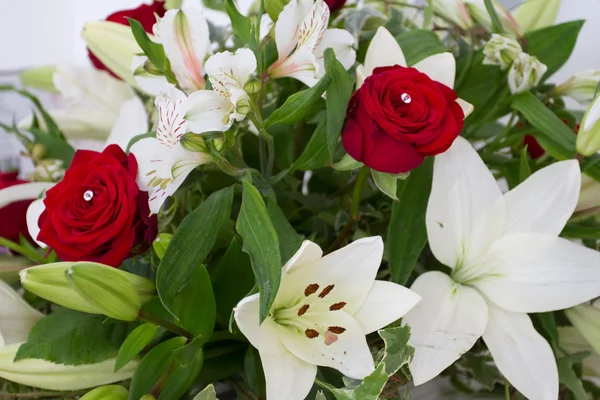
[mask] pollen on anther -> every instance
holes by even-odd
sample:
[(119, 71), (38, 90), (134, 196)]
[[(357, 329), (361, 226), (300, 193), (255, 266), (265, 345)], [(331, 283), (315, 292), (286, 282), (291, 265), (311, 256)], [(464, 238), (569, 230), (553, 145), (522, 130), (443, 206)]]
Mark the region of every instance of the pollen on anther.
[(328, 328), (328, 332), (329, 331), (336, 334), (342, 334), (346, 329), (342, 327), (338, 326), (332, 326)]
[(347, 303), (345, 302), (339, 302), (330, 306), (329, 309), (330, 311), (334, 311), (342, 309)]
[(297, 315), (300, 316), (301, 316), (306, 313), (310, 306), (307, 304), (305, 304), (299, 309)]
[(335, 285), (329, 285), (323, 289), (319, 295), (319, 298), (323, 298), (329, 294), (333, 289)]
[(305, 332), (306, 337), (310, 338), (311, 339), (315, 338), (319, 336), (319, 332), (313, 329), (306, 329)]
[(319, 285), (315, 283), (311, 284), (310, 284), (305, 288), (304, 295), (307, 297), (313, 294), (319, 289)]

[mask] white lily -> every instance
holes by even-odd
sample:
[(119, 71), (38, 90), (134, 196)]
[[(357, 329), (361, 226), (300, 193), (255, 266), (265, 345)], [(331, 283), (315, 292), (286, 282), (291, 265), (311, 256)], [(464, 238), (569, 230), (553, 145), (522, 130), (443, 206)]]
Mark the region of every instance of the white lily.
[[(375, 68), (396, 65), (407, 67), (407, 63), (403, 52), (400, 46), (396, 40), (386, 28), (380, 27), (371, 41), (366, 53), (364, 65), (360, 65), (356, 68), (357, 80), (357, 89), (361, 86), (366, 78), (370, 76)], [(437, 81), (451, 88), (454, 88), (456, 68), (456, 63), (453, 55), (448, 52), (436, 54), (428, 57), (411, 66), (421, 72), (427, 75), (433, 80)], [(465, 117), (469, 115), (473, 110), (473, 106), (462, 99), (458, 99), (457, 101), (463, 110)]]
[(327, 29), (331, 10), (323, 0), (292, 0), (284, 8), (280, 14), (275, 25), (275, 39), (279, 57), (277, 61), (269, 67), (268, 72), (272, 78), (292, 77), (299, 80), (309, 86), (313, 86), (325, 74), (324, 63), (324, 53), (327, 48), (333, 48), (337, 59), (347, 70), (355, 63), (356, 54), (353, 48), (354, 38), (350, 33), (342, 29)]
[(0, 280), (0, 348), (3, 346), (26, 341), (30, 330), (44, 315), (38, 311), (34, 309), (6, 283)]
[(403, 320), (412, 330), (410, 344), (416, 351), (410, 368), (415, 384), (420, 385), (435, 377), (471, 348), (480, 337), (485, 341), (498, 368), (517, 390), (531, 400), (555, 400), (558, 395), (558, 374), (555, 359), (549, 344), (536, 331), (526, 313), (547, 312), (571, 307), (600, 295), (600, 253), (562, 238), (558, 237), (577, 204), (581, 174), (577, 160), (558, 162), (538, 171), (514, 189), (503, 195), (491, 173), (468, 141), (459, 136), (447, 152), (436, 156), (432, 187), (426, 217), (429, 244), (434, 255), (440, 262), (453, 270), (449, 276), (441, 272), (428, 272), (420, 276), (410, 288), (424, 298)]
[(259, 294), (246, 297), (234, 308), (234, 316), (240, 330), (259, 351), (266, 378), (268, 400), (303, 400), (309, 392), (317, 374), (317, 366), (331, 367), (354, 379), (363, 379), (374, 371), (374, 364), (365, 336), (400, 318), (419, 301), (419, 296), (400, 285), (375, 279), (383, 254), (383, 244), (380, 237), (369, 237), (358, 240), (343, 248), (323, 257), (319, 245), (305, 240), (297, 253), (283, 266), (281, 284), (273, 306), (264, 322), (259, 326)]
[(192, 1), (185, 1), (181, 9), (168, 10), (163, 17), (154, 25), (153, 30), (156, 41), (163, 45), (166, 55), (170, 62), (171, 68), (181, 88), (188, 94), (197, 90), (204, 89), (205, 83), (203, 68), (204, 59), (210, 54), (210, 43), (208, 25), (203, 15), (199, 3)]
[(183, 106), (185, 110), (185, 116), (190, 132), (201, 133), (212, 131), (227, 131), (235, 121), (242, 121), (250, 110), (249, 96), (244, 89), (245, 85), (256, 70), (257, 66), (256, 58), (251, 50), (243, 48), (233, 53), (227, 51), (213, 55), (206, 62), (205, 67), (213, 90), (199, 90), (190, 94)]
[(516, 21), (523, 31), (527, 32), (553, 25), (556, 20), (561, 4), (561, 0), (530, 0), (520, 3), (512, 13)]
[(144, 138), (132, 145), (130, 152), (134, 154), (138, 163), (138, 169), (137, 182), (140, 190), (148, 192), (150, 209), (151, 213), (157, 213), (168, 196), (172, 195), (183, 182), (189, 173), (198, 166), (212, 161), (212, 157), (201, 152), (192, 152), (183, 147), (180, 140), (183, 135), (188, 132), (188, 122), (184, 119), (186, 95), (173, 87), (169, 93), (157, 97), (155, 103), (159, 113), (156, 138)]
[(148, 133), (149, 129), (148, 116), (143, 102), (137, 96), (123, 103), (121, 107), (119, 115), (113, 126), (105, 144), (105, 147), (111, 144), (117, 144), (125, 151), (127, 151), (127, 147), (131, 139), (136, 136)]

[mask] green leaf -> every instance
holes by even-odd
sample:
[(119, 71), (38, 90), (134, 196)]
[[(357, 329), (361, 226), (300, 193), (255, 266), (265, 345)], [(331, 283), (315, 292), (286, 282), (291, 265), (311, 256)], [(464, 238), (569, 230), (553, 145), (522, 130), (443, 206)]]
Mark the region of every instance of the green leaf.
[(555, 25), (526, 33), (525, 37), (526, 47), (524, 51), (536, 57), (549, 68), (542, 79), (544, 80), (554, 74), (569, 58), (575, 46), (580, 31), (585, 21), (578, 20)]
[(204, 360), (204, 354), (202, 348), (202, 342), (195, 340), (185, 346), (177, 350), (173, 362), (172, 367), (169, 371), (168, 376), (157, 400), (175, 400), (180, 399), (197, 379), (201, 371)]
[(422, 26), (425, 27), (429, 27), (433, 19), (434, 15), (434, 1), (436, 0), (427, 0), (427, 4), (423, 12), (423, 21)]
[(331, 78), (331, 84), (327, 91), (326, 105), (327, 109), (327, 145), (330, 158), (333, 158), (334, 153), (337, 146), (344, 123), (349, 102), (354, 89), (355, 82), (351, 76), (337, 59), (333, 50), (329, 47), (324, 54), (326, 75)]
[(312, 87), (294, 94), (287, 98), (283, 105), (274, 111), (269, 117), (265, 123), (267, 127), (276, 124), (292, 124), (302, 120), (306, 117), (317, 102), (322, 101), (322, 95), (330, 85), (332, 80), (329, 76), (325, 75)]
[(302, 243), (302, 239), (300, 237), (291, 225), (287, 218), (274, 200), (268, 198), (267, 203), (267, 209), (269, 217), (270, 218), (277, 233), (279, 244), (281, 259), (281, 265), (285, 264), (296, 252), (300, 247)]
[(531, 314), (533, 321), (542, 328), (542, 333), (544, 333), (544, 337), (546, 337), (554, 349), (558, 348), (559, 340), (559, 335), (556, 321), (555, 316), (553, 312), (546, 312), (544, 313)]
[(150, 62), (161, 72), (165, 73), (166, 69), (165, 70), (166, 57), (164, 49), (162, 45), (152, 41), (149, 37), (141, 23), (135, 19), (127, 18), (127, 19), (132, 30), (133, 35), (136, 41)]
[(260, 322), (264, 321), (275, 299), (280, 283), (282, 266), (277, 233), (270, 219), (264, 202), (259, 192), (250, 182), (243, 180), (243, 191), (241, 209), (236, 224), (236, 229), (243, 240), (243, 249), (250, 257), (256, 281), (258, 285), (260, 294)]
[[(398, 200), (397, 193), (397, 188), (398, 180), (402, 179), (402, 175), (399, 176), (386, 173), (379, 172), (371, 169), (371, 174), (373, 178), (374, 182), (380, 191), (388, 196), (394, 200)], [(403, 175), (405, 179), (409, 175)]]
[(326, 165), (330, 159), (327, 144), (326, 125), (327, 127), (327, 118), (323, 117), (319, 122), (304, 150), (292, 165), (290, 170), (297, 170), (302, 171), (318, 169)]
[(231, 21), (231, 25), (234, 33), (238, 38), (245, 43), (250, 42), (251, 23), (249, 18), (241, 14), (237, 9), (235, 4), (233, 0), (225, 0), (225, 10), (229, 16)]
[[(172, 238), (161, 262), (158, 268), (156, 281), (158, 293), (163, 304), (176, 318), (179, 325), (196, 335), (207, 334), (211, 321), (214, 317), (214, 300), (210, 286), (210, 281), (203, 263), (217, 239), (220, 229), (224, 222), (228, 220), (233, 199), (233, 187), (228, 187), (212, 194), (197, 208), (186, 216), (179, 226)], [(205, 318), (198, 318), (199, 309), (210, 314)]]
[(447, 49), (440, 41), (437, 35), (431, 31), (416, 29), (404, 32), (396, 36), (396, 39), (400, 45), (404, 53), (408, 66), (413, 65), (429, 56), (447, 51)]
[(494, 5), (492, 1), (493, 0), (484, 0), (484, 3), (487, 10), (490, 16), (492, 27), (493, 32), (499, 34), (503, 33), (503, 26), (498, 16)]
[(557, 364), (559, 376), (559, 380), (561, 384), (565, 385), (573, 394), (576, 400), (588, 400), (589, 398), (583, 385), (582, 381), (575, 373), (573, 369), (573, 365), (575, 362), (571, 359), (567, 357), (564, 357), (557, 360)]
[(406, 284), (417, 260), (427, 241), (427, 235), (425, 223), (425, 216), (428, 198), (430, 194), (433, 170), (433, 158), (427, 158), (421, 166), (411, 172), (410, 176), (405, 181), (399, 182), (398, 195), (399, 201), (392, 204), (392, 213), (388, 229), (388, 239), (386, 243), (392, 281), (401, 284)]
[(176, 350), (180, 349), (186, 343), (186, 338), (182, 337), (175, 337), (159, 344), (148, 352), (141, 361), (134, 373), (132, 378), (128, 400), (138, 400), (144, 395), (148, 393), (160, 379), (163, 373), (167, 371), (177, 354)]
[(158, 326), (148, 323), (144, 323), (133, 330), (126, 339), (119, 350), (115, 363), (114, 371), (116, 372), (124, 366), (136, 356), (149, 344), (156, 334)]
[(364, 165), (363, 163), (358, 161), (353, 158), (348, 154), (345, 154), (340, 161), (339, 161), (334, 164), (330, 166), (338, 171), (349, 171), (358, 169), (363, 167)]
[(30, 358), (44, 359), (58, 364), (75, 365), (98, 363), (115, 356), (121, 344), (125, 339), (129, 331), (128, 324), (118, 322), (105, 324), (106, 317), (79, 312), (67, 309), (60, 309), (41, 319), (31, 330), (27, 342), (21, 345), (15, 357), (15, 361)]
[(528, 156), (527, 147), (525, 147), (521, 150), (520, 159), (519, 176), (520, 182), (522, 182), (526, 180), (532, 173), (531, 168), (528, 161)]
[(218, 400), (214, 386), (210, 384), (197, 395), (195, 396), (193, 400)]

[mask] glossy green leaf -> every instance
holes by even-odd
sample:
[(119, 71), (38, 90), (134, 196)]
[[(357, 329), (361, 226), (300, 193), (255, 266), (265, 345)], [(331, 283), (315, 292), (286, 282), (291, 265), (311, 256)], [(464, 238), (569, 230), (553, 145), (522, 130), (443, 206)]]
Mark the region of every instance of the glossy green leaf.
[(406, 31), (396, 36), (396, 39), (400, 45), (404, 53), (408, 66), (413, 65), (429, 56), (447, 51), (447, 49), (441, 42), (438, 36), (433, 32), (425, 30), (416, 29)]
[(547, 312), (543, 313), (531, 314), (531, 318), (537, 327), (542, 329), (538, 329), (549, 342), (554, 349), (558, 348), (559, 340), (559, 336), (556, 319), (555, 318), (554, 312)]
[(296, 252), (300, 247), (302, 243), (302, 239), (300, 237), (291, 225), (287, 218), (274, 200), (268, 198), (267, 207), (268, 214), (278, 235), (281, 259), (281, 265), (285, 264)]
[(164, 73), (165, 71), (166, 55), (163, 46), (151, 40), (140, 22), (132, 18), (127, 18), (130, 26), (131, 26), (133, 35), (136, 41), (150, 62), (160, 71)]
[(301, 121), (308, 115), (311, 110), (318, 102), (322, 101), (322, 96), (331, 84), (332, 80), (329, 76), (325, 75), (312, 87), (296, 93), (288, 97), (282, 106), (277, 109), (271, 114), (266, 122), (266, 127), (276, 124), (292, 124), (296, 122)]
[(338, 171), (349, 171), (358, 169), (363, 167), (364, 165), (363, 163), (358, 161), (353, 158), (348, 154), (345, 154), (342, 159), (330, 166)]
[(202, 343), (197, 340), (195, 340), (181, 348), (177, 349), (172, 365), (159, 396), (157, 400), (178, 400), (188, 391), (190, 387), (197, 379), (201, 371), (204, 360), (204, 354), (202, 348)]
[(388, 238), (386, 243), (392, 281), (401, 284), (406, 284), (417, 260), (427, 241), (427, 235), (425, 223), (425, 216), (428, 198), (430, 194), (433, 170), (433, 158), (427, 158), (421, 166), (411, 172), (410, 176), (406, 180), (398, 182), (398, 202), (394, 202), (392, 206), (392, 213), (388, 229)]
[(182, 337), (175, 337), (159, 344), (150, 350), (141, 361), (132, 378), (128, 400), (138, 400), (144, 395), (150, 392), (164, 373), (168, 370), (177, 354), (176, 350), (180, 349), (186, 343), (186, 338)]
[(532, 173), (531, 168), (528, 161), (528, 156), (527, 147), (525, 147), (521, 150), (520, 159), (519, 176), (520, 182), (522, 182), (528, 178)]
[(214, 386), (210, 384), (199, 393), (195, 396), (193, 400), (218, 400)]
[[(206, 271), (202, 264), (212, 248), (219, 234), (220, 229), (224, 222), (228, 220), (233, 199), (233, 187), (228, 187), (212, 194), (197, 208), (185, 217), (173, 236), (158, 269), (156, 282), (159, 295), (164, 305), (176, 318), (178, 324), (196, 335), (206, 334), (210, 319), (199, 318), (197, 310), (209, 310), (212, 306), (210, 284)], [(210, 293), (198, 293), (207, 289)]]
[(492, 0), (484, 0), (484, 3), (488, 13), (489, 13), (492, 25), (492, 29), (494, 33), (499, 33), (499, 34), (503, 33), (503, 26), (501, 21), (497, 14), (496, 9)]
[(269, 217), (263, 198), (255, 187), (249, 182), (244, 179), (241, 209), (236, 224), (236, 229), (243, 240), (243, 249), (250, 257), (256, 281), (258, 285), (260, 294), (260, 323), (265, 319), (275, 299), (280, 283), (282, 266), (277, 233)]
[(157, 236), (157, 237), (153, 242), (152, 244), (155, 251), (161, 261), (167, 248), (170, 242), (173, 235), (168, 233), (162, 233)]
[(573, 365), (581, 362), (583, 358), (587, 357), (590, 353), (584, 352), (557, 359), (557, 364), (560, 383), (567, 387), (574, 395), (575, 400), (590, 400), (583, 385), (582, 379), (578, 377), (573, 369)]
[(333, 50), (329, 47), (324, 54), (326, 74), (331, 78), (331, 84), (327, 90), (326, 106), (327, 108), (327, 145), (330, 157), (332, 159), (338, 143), (344, 123), (350, 98), (354, 90), (355, 83), (354, 80), (341, 63), (337, 59)]
[(231, 26), (235, 35), (239, 38), (245, 43), (249, 43), (250, 39), (251, 23), (249, 18), (241, 14), (236, 7), (234, 0), (225, 0), (225, 10), (229, 16), (231, 21)]
[(129, 335), (121, 346), (115, 362), (115, 372), (119, 370), (136, 356), (149, 344), (156, 334), (159, 326), (149, 323), (144, 323), (133, 330)]
[(317, 169), (326, 166), (330, 158), (327, 146), (327, 133), (326, 135), (327, 118), (323, 117), (319, 122), (308, 143), (301, 154), (292, 165), (290, 169), (302, 171)]

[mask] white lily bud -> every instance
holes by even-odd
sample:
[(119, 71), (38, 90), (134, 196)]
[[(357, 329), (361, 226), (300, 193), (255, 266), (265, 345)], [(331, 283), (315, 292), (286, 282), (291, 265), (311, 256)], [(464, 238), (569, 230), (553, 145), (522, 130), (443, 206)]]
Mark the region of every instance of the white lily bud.
[(128, 390), (122, 386), (118, 385), (109, 385), (96, 388), (84, 395), (80, 400), (127, 400), (128, 396)]
[(137, 43), (129, 26), (108, 21), (102, 21), (100, 22), (89, 22), (84, 25), (82, 36), (91, 52), (108, 68), (116, 75), (133, 86), (137, 86), (131, 67), (134, 56), (143, 52)]
[(591, 354), (583, 360), (581, 372), (582, 378), (586, 378), (597, 382), (600, 377), (600, 354), (594, 351), (586, 340), (576, 328), (572, 326), (560, 326), (558, 328), (560, 348), (571, 354), (582, 352), (590, 352)]
[(600, 118), (600, 95), (593, 102), (584, 116), (580, 126), (580, 129), (578, 133), (576, 144), (577, 151), (584, 156), (590, 156), (600, 150), (600, 124), (598, 123)]
[(560, 8), (561, 0), (528, 0), (522, 2), (512, 13), (515, 19), (521, 28), (525, 32), (543, 28), (554, 24)]
[(463, 1), (451, 0), (435, 0), (433, 3), (433, 8), (435, 13), (451, 21), (462, 29), (467, 29), (474, 25), (473, 20), (466, 5)]
[(547, 69), (546, 65), (540, 62), (537, 58), (526, 53), (520, 53), (515, 59), (509, 71), (508, 78), (508, 82), (511, 93), (516, 94), (527, 91), (538, 85)]
[(582, 173), (580, 194), (575, 211), (579, 215), (588, 215), (595, 212), (592, 211), (599, 207), (600, 207), (600, 182)]
[(514, 39), (497, 34), (493, 34), (490, 40), (486, 44), (483, 50), (485, 56), (483, 64), (490, 65), (498, 65), (503, 71), (511, 66), (518, 55), (522, 53), (522, 49), (519, 43)]
[[(492, 23), (490, 15), (483, 0), (463, 0), (472, 18), (478, 23), (490, 31), (492, 30)], [(522, 36), (523, 33), (521, 28), (517, 22), (508, 10), (498, 2), (496, 0), (492, 0), (496, 12), (504, 29), (509, 32), (517, 36)]]
[(570, 321), (597, 353), (600, 353), (600, 303), (596, 302), (597, 303), (586, 304), (582, 304), (572, 308), (565, 310), (565, 314)]
[(17, 343), (5, 346), (0, 349), (0, 377), (4, 379), (24, 385), (49, 390), (57, 390), (64, 391), (85, 389), (130, 379), (140, 362), (134, 359), (117, 372), (113, 372), (115, 362), (114, 358), (95, 364), (71, 365), (57, 364), (41, 359), (26, 359), (15, 362), (13, 361), (19, 348), (22, 343)]
[(571, 77), (566, 81), (555, 88), (554, 92), (559, 95), (571, 97), (581, 104), (588, 104), (592, 102), (595, 96), (600, 80), (600, 69), (598, 70), (585, 70)]
[(53, 75), (56, 70), (56, 66), (42, 66), (38, 67), (30, 68), (21, 73), (20, 77), (21, 81), (24, 86), (31, 87), (42, 90), (52, 92), (58, 92), (53, 83)]

